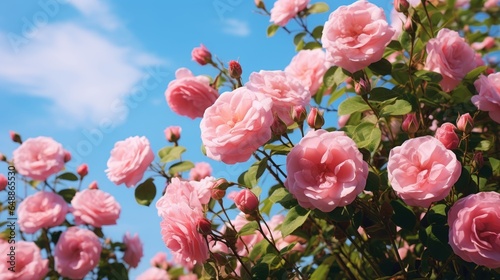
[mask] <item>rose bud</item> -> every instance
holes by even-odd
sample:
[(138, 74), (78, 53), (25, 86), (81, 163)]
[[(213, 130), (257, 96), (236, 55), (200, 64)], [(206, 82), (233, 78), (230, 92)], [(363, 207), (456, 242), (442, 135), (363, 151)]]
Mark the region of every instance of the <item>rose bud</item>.
[(211, 223), (208, 219), (204, 218), (200, 219), (199, 219), (196, 226), (199, 233), (205, 236), (210, 235), (212, 232), (212, 227)]
[(285, 134), (287, 130), (287, 126), (286, 125), (279, 117), (275, 117), (273, 124), (271, 126), (271, 130), (274, 136), (279, 137), (284, 134)]
[(242, 211), (243, 213), (248, 214), (252, 214), (254, 213), (258, 210), (259, 202), (257, 197), (254, 193), (247, 189), (243, 189), (234, 197), (234, 201), (238, 209)]
[(409, 2), (406, 0), (394, 0), (394, 7), (397, 12), (402, 13), (407, 13), (410, 6)]
[(370, 81), (365, 79), (361, 79), (358, 83), (355, 84), (355, 92), (359, 95), (364, 95), (370, 92), (371, 90), (371, 83)]
[(178, 126), (169, 126), (171, 127), (167, 127), (164, 132), (167, 140), (168, 141), (172, 143), (175, 143), (180, 139), (181, 135), (182, 128)]
[(472, 117), (471, 117), (469, 113), (468, 113), (461, 115), (457, 120), (457, 128), (461, 131), (467, 133), (467, 134), (471, 132), (474, 126), (474, 122)]
[(242, 69), (241, 66), (238, 61), (232, 60), (230, 61), (229, 62), (229, 74), (231, 78), (237, 79), (241, 78), (242, 73)]
[(8, 184), (7, 178), (2, 174), (0, 174), (0, 191), (3, 191), (6, 187)]
[(72, 156), (70, 152), (66, 150), (64, 152), (64, 162), (69, 162), (72, 158)]
[(403, 131), (408, 133), (412, 134), (418, 131), (419, 127), (419, 123), (418, 121), (415, 113), (411, 113), (406, 115), (401, 127)]
[(81, 178), (85, 177), (88, 173), (88, 165), (86, 164), (81, 164), (77, 169), (77, 173), (79, 174)]
[(10, 137), (13, 142), (17, 143), (22, 144), (22, 140), (20, 135), (16, 132), (12, 131), (9, 131)]
[(299, 124), (303, 123), (306, 120), (307, 116), (307, 112), (304, 106), (301, 105), (293, 107), (292, 116), (293, 120)]
[(206, 47), (202, 44), (200, 46), (193, 49), (191, 54), (192, 58), (192, 60), (196, 62), (201, 65), (205, 65), (210, 62), (212, 61), (212, 56), (211, 54)]
[(313, 107), (310, 112), (307, 118), (307, 122), (310, 128), (317, 129), (319, 129), (324, 125), (325, 121), (323, 116), (323, 112), (314, 107)]
[(98, 189), (98, 185), (96, 181), (94, 181), (90, 183), (88, 187), (90, 189)]
[(435, 138), (436, 138), (442, 143), (443, 143), (446, 148), (452, 150), (457, 148), (459, 144), (460, 140), (458, 136), (455, 132), (456, 126), (451, 123), (444, 123), (436, 130), (435, 134)]

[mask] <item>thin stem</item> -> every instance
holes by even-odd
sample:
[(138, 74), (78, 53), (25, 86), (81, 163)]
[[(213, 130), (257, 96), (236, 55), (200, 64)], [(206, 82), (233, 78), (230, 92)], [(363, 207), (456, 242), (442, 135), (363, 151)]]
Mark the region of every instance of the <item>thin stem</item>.
[(399, 264), (402, 272), (404, 276), (404, 279), (407, 279), (407, 274), (403, 263), (398, 251), (398, 249), (395, 242), (395, 239), (387, 223), (384, 223), (385, 228), (387, 233), (388, 233), (389, 237), (394, 253)]
[(432, 36), (430, 37), (434, 37), (434, 34), (433, 27), (430, 15), (427, 9), (426, 2), (428, 1), (424, 0), (421, 0), (422, 4), (423, 7), (426, 15), (428, 19), (430, 27), (430, 29)]

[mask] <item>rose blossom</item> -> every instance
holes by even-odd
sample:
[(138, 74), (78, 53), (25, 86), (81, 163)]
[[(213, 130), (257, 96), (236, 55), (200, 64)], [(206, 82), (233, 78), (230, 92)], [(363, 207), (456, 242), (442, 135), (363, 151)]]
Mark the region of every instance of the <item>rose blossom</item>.
[(329, 212), (337, 207), (349, 205), (364, 189), (368, 173), (368, 166), (353, 140), (343, 132), (338, 131), (330, 132), (321, 129), (314, 131), (309, 131), (304, 138), (292, 148), (286, 159), (286, 167), (288, 176), (285, 182), (285, 186), (298, 201), (303, 208), (318, 209), (324, 212)]
[(297, 241), (297, 244), (293, 247), (292, 251), (304, 251), (305, 247), (299, 243), (306, 241), (301, 238), (294, 235), (290, 235), (283, 238), (281, 231), (278, 227), (283, 224), (286, 216), (278, 214), (273, 216), (267, 223), (273, 234), (269, 234), (267, 231), (266, 234), (270, 240), (272, 237), (276, 244), (277, 249), (280, 250), (286, 247), (292, 243)]
[(115, 225), (120, 215), (121, 209), (119, 204), (112, 195), (101, 190), (97, 189), (86, 189), (76, 193), (71, 202), (73, 209), (72, 213), (75, 217), (75, 225), (87, 224), (96, 227), (101, 227), (105, 225)]
[(272, 106), (272, 99), (261, 94), (254, 92), (245, 87), (241, 87), (231, 92), (227, 92), (221, 95), (219, 99), (210, 107), (206, 110), (203, 118), (200, 124), (201, 133), (201, 137), (206, 149), (207, 156), (213, 159), (223, 161), (224, 163), (231, 164), (248, 160), (252, 154), (259, 147), (268, 141), (271, 137), (271, 126), (274, 120), (271, 110)]
[(13, 158), (14, 164), (18, 173), (36, 180), (44, 181), (51, 175), (61, 171), (64, 167), (65, 151), (61, 144), (48, 137), (29, 138), (13, 152)]
[(387, 22), (383, 9), (380, 8), (366, 1), (358, 1), (348, 6), (341, 6), (336, 10), (330, 14), (328, 21), (325, 23), (321, 42), (326, 50), (327, 60), (331, 64), (339, 66), (353, 73), (364, 68), (372, 63), (379, 61), (382, 58), (385, 48), (389, 43), (395, 31)]
[(169, 106), (174, 112), (180, 115), (188, 117), (192, 119), (203, 116), (205, 110), (213, 104), (218, 97), (218, 92), (210, 86), (210, 81), (208, 77), (202, 76), (194, 76), (191, 71), (185, 68), (181, 68), (176, 71), (176, 79), (170, 82), (165, 92), (166, 99)]
[(296, 78), (301, 82), (305, 89), (309, 90), (311, 96), (314, 96), (323, 82), (323, 77), (326, 72), (328, 68), (325, 62), (325, 53), (320, 49), (315, 49), (313, 50), (302, 50), (297, 53), (292, 60), (289, 65), (285, 68), (285, 72), (291, 75)]
[(495, 38), (491, 37), (492, 36), (488, 36), (484, 38), (482, 42), (475, 42), (471, 44), (471, 47), (475, 50), (480, 50), (484, 49), (486, 50), (491, 48), (495, 46)]
[(0, 279), (7, 280), (36, 280), (43, 279), (49, 271), (49, 261), (46, 259), (42, 259), (41, 251), (35, 243), (24, 241), (16, 241), (15, 245), (15, 272), (8, 269), (12, 266), (9, 263), (9, 255), (11, 252), (11, 244), (4, 240), (0, 240), (0, 253), (4, 259), (0, 262)]
[(500, 209), (498, 205), (500, 201), (500, 194), (496, 192), (480, 192), (460, 199), (451, 207), (448, 213), (448, 223), (450, 227), (449, 234), (449, 243), (455, 253), (460, 257), (466, 261), (485, 266), (492, 269), (500, 268)]
[(403, 144), (392, 149), (389, 156), (387, 167), (389, 181), (396, 194), (407, 204), (411, 206), (429, 207), (432, 203), (445, 198), (449, 193), (452, 187), (458, 179), (461, 173), (461, 165), (453, 152), (449, 150), (438, 140), (431, 136), (424, 136), (407, 140)]
[(192, 60), (196, 62), (201, 65), (205, 65), (209, 62), (212, 61), (212, 56), (209, 50), (202, 44), (200, 44), (200, 47), (197, 47), (193, 49), (191, 54), (192, 58)]
[(499, 0), (487, 0), (484, 4), (484, 8), (489, 9), (497, 7), (499, 4)]
[(19, 204), (18, 213), (18, 221), (21, 231), (28, 233), (34, 233), (40, 229), (53, 227), (61, 225), (64, 221), (65, 217), (69, 210), (67, 204), (61, 196), (52, 192), (41, 191), (27, 197)]
[(128, 264), (131, 268), (136, 268), (138, 265), (143, 255), (143, 245), (137, 233), (133, 236), (130, 235), (127, 231), (123, 238), (123, 242), (126, 248), (123, 257), (124, 262)]
[(427, 57), (425, 65), (425, 69), (431, 71), (439, 73), (443, 76), (443, 78), (440, 83), (443, 90), (448, 92), (454, 89), (459, 84), (466, 74), (478, 66), (476, 59), (476, 53), (464, 39), (455, 31), (444, 28), (440, 30), (435, 38), (429, 40), (426, 47), (427, 53)]
[(253, 72), (249, 78), (249, 82), (245, 85), (247, 88), (256, 92), (262, 93), (272, 99), (273, 113), (279, 117), (286, 125), (290, 125), (294, 123), (292, 116), (292, 112), (295, 106), (308, 106), (310, 99), (310, 92), (302, 86), (300, 81), (284, 71), (261, 71), (257, 73)]
[(435, 138), (439, 140), (446, 148), (452, 150), (457, 148), (459, 144), (460, 140), (458, 136), (455, 131), (457, 127), (451, 123), (444, 123), (436, 130), (435, 134)]
[(191, 274), (187, 274), (179, 276), (179, 280), (197, 280), (199, 279), (197, 275), (193, 273), (189, 273)]
[(234, 200), (235, 204), (239, 210), (246, 214), (251, 214), (258, 210), (259, 202), (259, 201), (256, 195), (251, 191), (247, 189), (243, 189), (234, 195), (232, 198)]
[(157, 267), (162, 269), (165, 270), (169, 267), (171, 266), (167, 260), (167, 256), (166, 253), (162, 252), (158, 252), (151, 258), (150, 262), (151, 266)]
[(136, 280), (170, 280), (170, 278), (166, 270), (155, 267), (150, 267), (136, 278)]
[(124, 183), (128, 187), (132, 187), (138, 183), (142, 179), (144, 174), (148, 167), (154, 159), (154, 155), (147, 138), (143, 136), (143, 137), (136, 136), (134, 137), (130, 137), (122, 141), (117, 142), (111, 152), (111, 155), (107, 163), (108, 168), (106, 171), (108, 178), (117, 185)]
[(165, 137), (167, 140), (168, 141), (174, 143), (178, 141), (180, 139), (181, 135), (182, 128), (178, 126), (168, 126), (164, 131)]
[(471, 101), (478, 109), (484, 111), (488, 111), (491, 119), (496, 122), (500, 124), (500, 73), (495, 73), (487, 76), (481, 75), (474, 83), (474, 85), (479, 94), (472, 96)]
[(0, 191), (3, 191), (6, 187), (8, 184), (7, 178), (2, 174), (0, 174)]
[(174, 204), (181, 203), (187, 203), (192, 208), (198, 208), (202, 212), (202, 204), (206, 204), (210, 201), (211, 189), (215, 178), (211, 177), (207, 177), (199, 182), (193, 181), (190, 182), (186, 181), (182, 181), (178, 178), (172, 178), (171, 183), (167, 187), (164, 195), (157, 201), (156, 206), (158, 211), (158, 215), (164, 218), (168, 209)]
[(212, 171), (211, 165), (205, 162), (198, 162), (200, 163), (196, 163), (194, 168), (191, 169), (190, 174), (190, 180), (200, 181), (202, 179), (211, 175)]
[(277, 0), (274, 5), (270, 12), (270, 22), (280, 26), (284, 26), (301, 11), (306, 8), (310, 1), (311, 0)]
[(82, 278), (98, 265), (102, 248), (98, 237), (90, 230), (77, 227), (70, 227), (62, 233), (56, 245), (54, 253), (55, 263), (55, 269), (61, 276), (71, 278), (80, 279)]

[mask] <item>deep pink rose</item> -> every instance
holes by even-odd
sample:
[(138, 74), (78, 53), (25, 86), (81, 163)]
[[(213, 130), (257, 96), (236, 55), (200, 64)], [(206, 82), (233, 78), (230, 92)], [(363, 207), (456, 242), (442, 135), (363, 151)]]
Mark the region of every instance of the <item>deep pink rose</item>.
[(444, 123), (436, 130), (435, 134), (435, 138), (439, 140), (446, 148), (452, 150), (457, 148), (459, 144), (460, 140), (458, 136), (455, 131), (457, 127), (451, 123)]
[(261, 71), (257, 73), (253, 72), (249, 77), (249, 81), (245, 86), (249, 89), (263, 94), (272, 99), (273, 113), (279, 117), (286, 125), (290, 125), (294, 123), (292, 116), (293, 111), (295, 106), (308, 106), (310, 99), (310, 92), (302, 86), (300, 81), (284, 71)]
[(2, 174), (0, 174), (0, 191), (3, 191), (6, 187), (8, 184), (7, 178)]
[(443, 76), (443, 78), (440, 83), (443, 90), (448, 92), (452, 90), (460, 83), (467, 73), (477, 67), (476, 54), (475, 52), (465, 40), (455, 31), (444, 28), (438, 32), (436, 37), (429, 40), (426, 47), (427, 53), (427, 57), (425, 65), (425, 69), (431, 71), (439, 73)]
[(395, 31), (388, 23), (384, 14), (384, 10), (366, 1), (361, 0), (354, 3), (348, 6), (341, 6), (336, 10), (330, 14), (328, 21), (325, 23), (322, 38), (322, 42), (323, 46), (326, 50), (327, 60), (331, 64), (339, 66), (353, 73), (366, 67), (372, 63), (379, 61), (382, 58), (385, 48), (389, 43), (395, 32)]
[(500, 201), (500, 194), (496, 192), (480, 192), (460, 199), (451, 207), (448, 213), (448, 223), (450, 227), (449, 236), (449, 243), (455, 254), (467, 261), (493, 269), (500, 268), (500, 209), (499, 205)]
[(205, 146), (208, 157), (230, 164), (247, 161), (254, 152), (271, 138), (271, 126), (274, 120), (272, 112), (272, 99), (262, 94), (254, 92), (245, 87), (241, 87), (231, 92), (227, 92), (221, 95), (219, 99), (210, 107), (206, 110), (200, 125), (202, 142)]
[(70, 227), (62, 233), (56, 245), (54, 253), (55, 261), (55, 269), (60, 275), (69, 278), (80, 279), (84, 277), (93, 269), (98, 265), (102, 248), (99, 238), (90, 230), (77, 227)]
[(48, 228), (58, 226), (64, 222), (66, 214), (68, 213), (69, 209), (67, 204), (61, 196), (52, 192), (41, 191), (27, 197), (19, 204), (18, 213), (18, 222), (22, 231), (26, 233), (34, 233), (42, 228)]
[(307, 91), (308, 89), (312, 97), (314, 96), (323, 82), (323, 77), (328, 69), (327, 65), (325, 62), (325, 54), (323, 50), (319, 49), (312, 50), (302, 50), (297, 53), (292, 60), (289, 65), (285, 68), (285, 72), (286, 72), (299, 80)]
[(136, 137), (130, 137), (122, 141), (117, 142), (111, 152), (111, 155), (107, 163), (108, 168), (106, 171), (108, 179), (117, 185), (124, 183), (127, 187), (134, 187), (143, 177), (145, 172), (154, 159), (154, 154), (146, 137), (134, 136)]
[(214, 177), (205, 177), (201, 182), (191, 181), (192, 182), (182, 181), (178, 178), (172, 178), (171, 183), (167, 187), (164, 195), (157, 201), (156, 206), (158, 211), (158, 215), (164, 218), (168, 210), (173, 204), (186, 203), (192, 208), (198, 208), (201, 212), (203, 209), (202, 204), (207, 204), (210, 199), (210, 191), (213, 184)]
[(368, 166), (353, 140), (340, 131), (329, 132), (321, 129), (314, 131), (309, 131), (301, 141), (293, 147), (286, 159), (286, 167), (288, 176), (285, 182), (285, 186), (302, 207), (312, 209), (316, 208), (324, 212), (329, 212), (337, 207), (349, 205), (364, 189), (368, 173)]
[(259, 201), (256, 195), (251, 191), (247, 189), (244, 189), (235, 194), (232, 199), (234, 200), (235, 204), (239, 210), (246, 214), (251, 214), (258, 210), (259, 202)]
[(500, 73), (495, 73), (487, 76), (481, 75), (474, 83), (475, 87), (479, 94), (472, 96), (471, 100), (474, 105), (480, 110), (489, 112), (489, 115), (492, 120), (500, 124)]
[(429, 207), (432, 203), (445, 198), (449, 193), (452, 187), (460, 176), (462, 168), (454, 153), (446, 148), (440, 141), (431, 136), (425, 136), (407, 140), (403, 144), (392, 149), (389, 156), (387, 168), (389, 181), (396, 194), (407, 204), (411, 206)]
[(164, 131), (165, 136), (167, 140), (168, 141), (174, 143), (178, 141), (180, 139), (181, 135), (182, 128), (178, 126), (168, 126)]
[[(0, 253), (3, 259), (0, 263), (0, 279), (5, 280), (37, 280), (44, 279), (45, 275), (49, 272), (49, 261), (46, 259), (42, 259), (41, 251), (35, 243), (19, 240), (21, 241), (16, 241), (15, 245), (9, 243), (0, 239)], [(11, 258), (9, 256), (11, 253), (11, 246), (15, 246), (15, 272), (8, 270), (11, 266), (9, 262)]]
[(71, 202), (73, 208), (72, 212), (75, 218), (75, 225), (87, 224), (96, 227), (101, 227), (105, 225), (115, 225), (120, 215), (121, 209), (119, 204), (112, 195), (101, 190), (97, 189), (86, 189), (76, 193)]
[(143, 245), (137, 233), (133, 236), (130, 235), (127, 231), (123, 238), (123, 242), (126, 248), (123, 257), (124, 262), (128, 264), (131, 268), (136, 268), (138, 265), (143, 255)]
[(280, 26), (284, 26), (301, 11), (306, 8), (310, 1), (311, 0), (277, 0), (274, 5), (270, 12), (270, 22)]
[(155, 267), (150, 267), (136, 278), (136, 280), (170, 280), (170, 278), (166, 270)]
[(196, 163), (194, 168), (191, 169), (190, 174), (190, 180), (192, 180), (199, 181), (204, 178), (211, 175), (212, 171), (211, 165), (205, 162), (198, 162), (200, 163)]
[(48, 137), (29, 138), (13, 152), (13, 160), (18, 173), (36, 180), (44, 181), (50, 176), (60, 171), (64, 168), (65, 159), (65, 151), (61, 144)]
[(193, 49), (191, 54), (192, 58), (192, 60), (196, 62), (201, 65), (205, 65), (211, 61), (212, 60), (212, 56), (209, 50), (202, 44), (200, 44), (200, 47), (197, 47)]
[(218, 97), (218, 92), (210, 86), (210, 81), (208, 77), (202, 76), (194, 76), (191, 71), (185, 68), (181, 68), (176, 71), (176, 79), (170, 82), (166, 90), (165, 94), (167, 102), (171, 109), (176, 113), (183, 116), (186, 116), (193, 119), (203, 116), (205, 110), (213, 104)]

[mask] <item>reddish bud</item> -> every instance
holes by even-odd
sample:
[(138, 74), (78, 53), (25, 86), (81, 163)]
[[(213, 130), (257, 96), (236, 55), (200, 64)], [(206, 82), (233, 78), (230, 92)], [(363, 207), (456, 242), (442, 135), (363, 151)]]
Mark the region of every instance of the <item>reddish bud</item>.
[(370, 92), (371, 90), (371, 82), (365, 79), (361, 79), (358, 83), (355, 84), (355, 92), (359, 95), (364, 95)]
[(200, 47), (197, 47), (193, 49), (191, 54), (192, 58), (192, 60), (196, 62), (201, 65), (205, 65), (210, 62), (212, 61), (212, 55), (208, 50), (203, 44), (200, 44)]
[(212, 187), (212, 189), (215, 189), (226, 190), (230, 185), (227, 180), (223, 178), (218, 178), (214, 183)]
[(98, 189), (98, 185), (96, 181), (94, 181), (90, 183), (88, 187), (90, 189)]
[(201, 234), (205, 236), (210, 235), (212, 232), (212, 227), (211, 223), (208, 219), (204, 218), (200, 219), (199, 219), (197, 223), (197, 231)]
[(175, 143), (180, 139), (181, 135), (182, 128), (178, 126), (170, 126), (165, 129), (164, 133), (167, 140), (168, 141), (172, 143)]
[(459, 144), (460, 140), (458, 136), (455, 132), (456, 128), (456, 126), (451, 123), (444, 123), (436, 130), (435, 134), (435, 138), (436, 138), (442, 143), (443, 143), (446, 148), (452, 150), (457, 148)]
[(69, 162), (72, 158), (72, 156), (70, 152), (66, 150), (64, 152), (64, 162)]
[(3, 154), (0, 154), (0, 161), (5, 161), (3, 162), (7, 161), (7, 157)]
[(474, 153), (472, 165), (475, 169), (476, 170), (478, 170), (482, 168), (484, 164), (484, 162), (483, 153), (479, 151)]
[(325, 121), (323, 116), (323, 112), (314, 107), (313, 107), (310, 112), (307, 118), (307, 122), (310, 128), (317, 129), (319, 129), (324, 125)]
[(467, 133), (467, 134), (471, 132), (474, 126), (474, 121), (472, 117), (471, 117), (469, 113), (468, 113), (461, 115), (457, 120), (457, 128), (461, 131)]
[(417, 132), (419, 128), (419, 123), (415, 113), (411, 113), (406, 115), (401, 127), (401, 129), (405, 132), (412, 134)]
[(0, 191), (3, 191), (6, 187), (8, 184), (7, 178), (2, 174), (0, 174)]
[(260, 9), (265, 9), (265, 5), (263, 1), (261, 0), (254, 0), (256, 7)]
[(215, 189), (215, 188), (211, 190), (211, 198), (218, 201), (224, 198), (226, 194), (226, 191), (221, 189)]
[(306, 120), (307, 116), (307, 112), (304, 106), (301, 105), (293, 107), (292, 116), (293, 120), (299, 124), (303, 123)]
[(229, 62), (229, 74), (231, 78), (237, 79), (241, 78), (242, 73), (242, 69), (240, 64), (238, 61), (232, 60), (230, 61)]
[(12, 131), (9, 131), (10, 137), (13, 142), (17, 143), (22, 144), (22, 140), (20, 135), (16, 132)]
[(274, 121), (271, 126), (271, 130), (274, 136), (279, 137), (284, 134), (285, 134), (287, 130), (287, 126), (279, 117), (275, 117)]
[(77, 173), (79, 174), (81, 178), (85, 177), (88, 173), (88, 165), (86, 164), (81, 164), (77, 169)]
[(409, 2), (406, 0), (394, 0), (394, 7), (397, 12), (403, 13), (407, 13), (410, 6)]
[(239, 210), (246, 214), (251, 214), (255, 213), (258, 209), (259, 203), (257, 196), (254, 193), (247, 189), (243, 189), (234, 197), (234, 201), (236, 205)]

